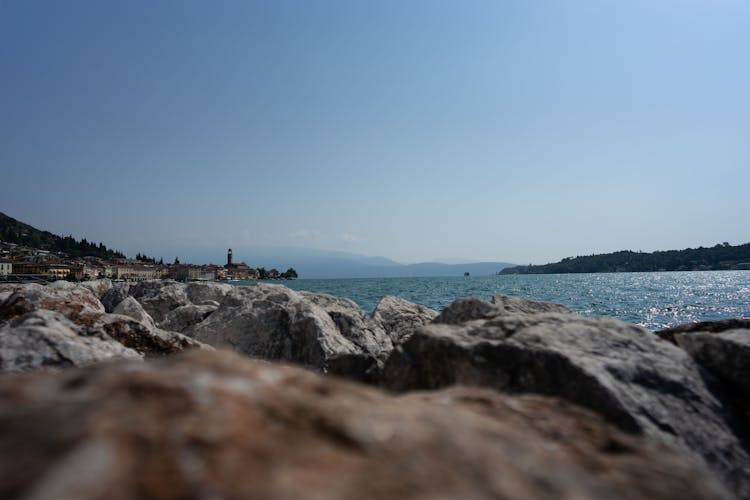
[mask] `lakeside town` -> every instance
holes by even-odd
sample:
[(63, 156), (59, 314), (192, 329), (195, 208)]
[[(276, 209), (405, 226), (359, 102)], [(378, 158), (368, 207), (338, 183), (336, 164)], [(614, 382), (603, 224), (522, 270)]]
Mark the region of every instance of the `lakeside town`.
[(254, 268), (243, 262), (234, 262), (231, 248), (227, 252), (226, 264), (222, 265), (209, 264), (201, 265), (181, 263), (177, 257), (172, 263), (166, 263), (137, 254), (136, 258), (117, 257), (109, 259), (91, 255), (72, 258), (67, 252), (46, 250), (0, 240), (0, 281), (9, 282), (45, 282), (59, 280), (81, 281), (93, 279), (106, 278), (116, 281), (140, 281), (158, 279), (170, 279), (178, 281), (233, 281), (278, 280), (298, 278), (296, 272), (292, 267), (282, 272), (276, 269)]

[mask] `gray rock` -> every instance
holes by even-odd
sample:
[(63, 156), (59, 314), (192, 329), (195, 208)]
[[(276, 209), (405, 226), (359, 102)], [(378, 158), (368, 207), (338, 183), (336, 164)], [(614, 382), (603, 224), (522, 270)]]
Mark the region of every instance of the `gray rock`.
[[(284, 360), (301, 364), (321, 370), (370, 381), (378, 376), (383, 360), (388, 355), (379, 351), (380, 347), (387, 349), (390, 341), (384, 331), (373, 322), (369, 322), (363, 312), (356, 313), (348, 302), (328, 297), (314, 297), (310, 294), (298, 293), (280, 285), (259, 284), (251, 287), (238, 287), (228, 293), (220, 307), (201, 322), (183, 331), (186, 335), (213, 346), (225, 346), (240, 352), (265, 359)], [(341, 372), (356, 368), (357, 373)]]
[(214, 302), (212, 304), (196, 305), (192, 304), (181, 306), (169, 312), (161, 323), (161, 325), (164, 329), (177, 332), (183, 332), (187, 330), (191, 327), (198, 324), (204, 320), (220, 306)]
[(89, 288), (73, 283), (62, 281), (58, 281), (46, 286), (35, 284), (29, 284), (19, 285), (10, 296), (0, 303), (0, 321), (8, 320), (26, 313), (41, 309), (58, 311), (74, 323), (85, 325), (92, 323), (106, 311), (102, 304)]
[(424, 306), (416, 304), (394, 296), (384, 296), (377, 305), (372, 314), (374, 320), (382, 325), (394, 344), (400, 343), (407, 339), (413, 332), (417, 328), (431, 322), (438, 316), (438, 312)]
[(37, 310), (23, 315), (0, 325), (0, 373), (18, 372), (45, 369), (58, 369), (83, 366), (97, 362), (119, 359), (142, 359), (141, 355), (135, 351), (126, 347), (104, 334), (94, 335), (82, 327), (73, 323), (60, 313), (46, 310)]
[(122, 315), (130, 317), (144, 324), (150, 329), (156, 328), (156, 325), (151, 317), (135, 298), (128, 296), (115, 307), (112, 312), (114, 314)]
[(173, 281), (154, 280), (140, 282), (131, 288), (129, 294), (139, 302), (159, 326), (169, 312), (181, 306), (187, 305), (191, 303), (188, 297), (185, 284)]
[(148, 358), (160, 357), (173, 354), (186, 349), (195, 348), (213, 350), (213, 348), (196, 340), (176, 332), (167, 331), (125, 315), (113, 314), (106, 314), (88, 331), (103, 332), (123, 345), (134, 350)]
[(113, 283), (113, 286), (106, 292), (102, 295), (100, 300), (105, 308), (106, 312), (111, 313), (119, 303), (129, 296), (129, 291), (131, 286), (130, 283), (124, 282)]
[(504, 295), (494, 295), (491, 303), (477, 298), (459, 298), (447, 307), (434, 319), (434, 323), (457, 324), (472, 320), (492, 318), (502, 314), (517, 313), (533, 314), (538, 313), (569, 313), (573, 311), (562, 305), (553, 303), (533, 301), (526, 299)]
[(111, 280), (107, 279), (96, 279), (98, 280), (85, 281), (80, 283), (80, 285), (90, 290), (96, 297), (100, 299), (112, 288), (112, 284)]
[(677, 345), (684, 349), (694, 360), (717, 377), (739, 392), (746, 401), (750, 400), (750, 329), (730, 329), (722, 331), (697, 330), (675, 333), (674, 337)]
[(210, 305), (215, 304), (218, 306), (232, 290), (237, 288), (231, 285), (219, 283), (190, 283), (185, 286), (185, 291), (189, 301), (193, 304), (198, 305)]
[[(107, 314), (103, 305), (96, 297), (89, 286), (60, 281), (47, 286), (32, 284), (18, 286), (13, 292), (0, 306), (0, 320), (12, 321), (30, 312), (53, 311), (59, 313), (75, 325), (77, 334), (82, 338), (89, 337), (119, 342), (124, 346), (149, 357), (171, 354), (183, 349), (195, 347), (206, 348), (201, 343), (178, 333), (165, 331), (158, 328), (144, 309), (134, 298), (127, 296), (112, 309), (118, 314)], [(118, 283), (102, 296), (111, 298), (125, 289)], [(53, 332), (52, 328), (43, 331)]]
[(370, 317), (352, 300), (345, 298), (341, 298), (326, 294), (306, 292), (302, 291), (301, 295), (315, 305), (323, 309), (335, 323), (340, 333), (346, 338), (355, 344), (363, 352), (384, 362), (392, 350), (393, 346), (390, 338), (381, 324)]
[[(447, 315), (450, 323), (459, 317), (478, 318), (461, 324), (433, 324), (420, 328), (405, 342), (395, 349), (385, 368), (383, 385), (392, 390), (432, 389), (453, 384), (488, 386), (502, 391), (539, 393), (558, 396), (596, 411), (626, 431), (645, 434), (664, 443), (681, 448), (702, 459), (741, 497), (750, 497), (750, 458), (744, 446), (744, 430), (740, 429), (736, 414), (707, 384), (704, 373), (684, 351), (641, 328), (606, 318), (584, 318), (577, 315), (535, 311), (555, 308), (553, 306), (523, 307), (527, 312), (506, 312), (509, 308), (496, 308), (496, 304), (480, 304), (476, 299), (469, 304), (465, 300), (455, 306), (459, 313)], [(498, 315), (491, 317), (492, 309), (499, 309)]]

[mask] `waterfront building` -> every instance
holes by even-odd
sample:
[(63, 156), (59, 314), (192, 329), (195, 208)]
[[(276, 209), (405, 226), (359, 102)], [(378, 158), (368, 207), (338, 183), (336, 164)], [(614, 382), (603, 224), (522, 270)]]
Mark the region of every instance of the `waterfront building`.
[(243, 280), (256, 279), (257, 272), (254, 273), (255, 270), (251, 268), (244, 262), (238, 264), (233, 262), (233, 257), (232, 250), (228, 248), (227, 257), (227, 264), (224, 266), (226, 270), (226, 279), (234, 279)]

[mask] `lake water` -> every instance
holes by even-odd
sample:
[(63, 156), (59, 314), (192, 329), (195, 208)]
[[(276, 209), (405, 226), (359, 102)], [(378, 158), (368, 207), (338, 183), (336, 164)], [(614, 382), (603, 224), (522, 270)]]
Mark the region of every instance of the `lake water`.
[(703, 272), (629, 273), (538, 275), (504, 275), (500, 276), (362, 279), (301, 279), (281, 282), (292, 289), (326, 293), (352, 299), (368, 312), (372, 311), (383, 295), (394, 295), (439, 311), (458, 297), (477, 297), (488, 299), (494, 294), (504, 294), (564, 304), (576, 312), (588, 316), (610, 316), (654, 330), (689, 322), (721, 319), (735, 317), (750, 317), (750, 271), (707, 271)]

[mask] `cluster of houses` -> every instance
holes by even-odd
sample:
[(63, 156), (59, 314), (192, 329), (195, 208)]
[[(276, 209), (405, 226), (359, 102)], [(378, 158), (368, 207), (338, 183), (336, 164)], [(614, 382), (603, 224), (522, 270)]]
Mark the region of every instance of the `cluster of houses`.
[(232, 281), (266, 279), (279, 279), (286, 276), (275, 269), (268, 270), (251, 268), (245, 262), (233, 263), (232, 249), (228, 249), (227, 262), (224, 266), (210, 264), (204, 265), (181, 264), (176, 258), (174, 264), (155, 264), (134, 259), (120, 258), (106, 260), (96, 257), (71, 258), (67, 254), (36, 249), (0, 241), (0, 280), (34, 280), (49, 281), (61, 279), (76, 280), (84, 280), (102, 278), (125, 281), (139, 281), (155, 279), (172, 279), (180, 281)]

